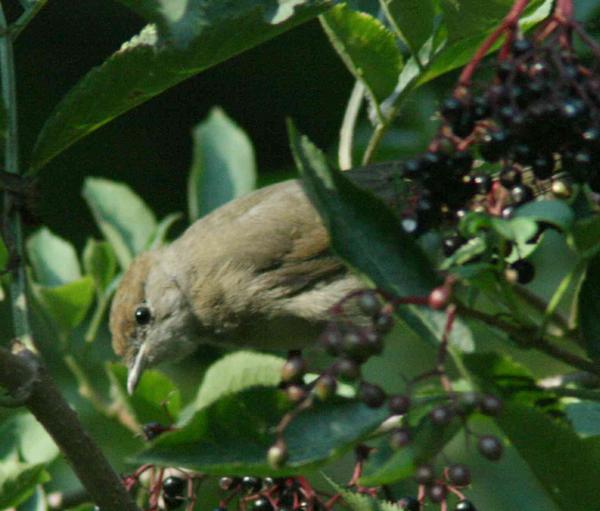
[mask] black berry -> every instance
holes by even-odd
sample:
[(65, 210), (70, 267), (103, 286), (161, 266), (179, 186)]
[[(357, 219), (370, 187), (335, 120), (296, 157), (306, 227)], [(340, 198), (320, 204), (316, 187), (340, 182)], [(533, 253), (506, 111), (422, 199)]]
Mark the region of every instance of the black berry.
[(256, 511), (273, 511), (273, 507), (269, 499), (265, 497), (260, 497), (254, 501), (253, 508)]
[(430, 411), (430, 418), (432, 422), (436, 425), (440, 426), (447, 425), (451, 421), (454, 416), (454, 412), (450, 407), (446, 406), (439, 406)]
[(390, 446), (395, 449), (399, 449), (409, 444), (411, 440), (411, 434), (409, 428), (399, 428), (392, 431), (389, 438)]
[(476, 507), (474, 505), (471, 501), (467, 500), (463, 500), (459, 502), (458, 502), (456, 506), (454, 511), (477, 511)]
[(469, 468), (463, 464), (452, 464), (448, 469), (448, 478), (451, 483), (457, 486), (465, 486), (470, 484), (471, 480), (471, 476)]
[(398, 505), (402, 510), (407, 511), (420, 511), (420, 506), (419, 502), (416, 498), (408, 496), (404, 496), (398, 501)]
[(362, 381), (360, 385), (358, 391), (358, 396), (361, 401), (366, 405), (371, 408), (378, 408), (382, 406), (386, 398), (385, 392), (379, 386)]
[(408, 411), (410, 407), (411, 401), (410, 397), (406, 395), (394, 395), (389, 398), (388, 405), (389, 409), (391, 413), (400, 415), (404, 414)]
[(262, 480), (259, 478), (251, 476), (243, 476), (241, 483), (241, 487), (244, 492), (248, 494), (254, 494), (258, 492), (262, 487)]
[(174, 497), (181, 496), (185, 489), (186, 483), (184, 479), (174, 476), (170, 476), (165, 479), (162, 484), (162, 488), (165, 495), (170, 497)]
[(445, 485), (441, 483), (435, 483), (427, 488), (427, 494), (430, 501), (434, 503), (440, 503), (445, 500), (447, 493), (447, 489)]
[(500, 459), (503, 453), (503, 447), (501, 443), (497, 437), (490, 435), (483, 435), (478, 441), (477, 447), (481, 455), (488, 459), (492, 461), (496, 461)]
[(535, 269), (532, 263), (524, 259), (520, 259), (510, 264), (509, 269), (516, 272), (516, 281), (521, 284), (527, 284), (532, 281), (535, 275)]
[(491, 416), (497, 416), (501, 412), (502, 408), (502, 401), (497, 397), (493, 395), (486, 395), (481, 399), (481, 403), (480, 405), (482, 413)]
[(424, 464), (417, 467), (415, 473), (415, 481), (419, 484), (423, 485), (427, 485), (434, 481), (435, 477), (435, 472), (433, 466), (429, 464)]

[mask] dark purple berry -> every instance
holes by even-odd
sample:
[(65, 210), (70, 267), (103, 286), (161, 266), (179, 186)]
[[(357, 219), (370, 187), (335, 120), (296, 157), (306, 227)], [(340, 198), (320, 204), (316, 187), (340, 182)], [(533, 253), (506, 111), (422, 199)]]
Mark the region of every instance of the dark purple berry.
[(342, 379), (352, 381), (357, 379), (360, 375), (360, 368), (358, 364), (352, 360), (344, 357), (336, 361), (334, 368), (335, 373)]
[(420, 506), (419, 502), (415, 497), (405, 496), (400, 499), (397, 504), (399, 508), (405, 511), (420, 511)]
[(581, 99), (577, 98), (571, 98), (564, 100), (560, 106), (560, 113), (563, 118), (567, 121), (580, 121), (587, 111), (587, 108), (585, 104)]
[(472, 182), (475, 186), (478, 193), (483, 195), (488, 193), (491, 191), (493, 183), (491, 176), (484, 174), (474, 175), (472, 178)]
[(464, 414), (468, 414), (480, 405), (481, 401), (481, 395), (476, 392), (465, 392), (460, 395), (459, 400), (459, 407), (460, 411)]
[(501, 443), (497, 437), (490, 435), (483, 435), (478, 441), (477, 447), (481, 455), (488, 459), (492, 461), (498, 461), (501, 457), (503, 453), (503, 447)]
[(535, 269), (533, 265), (528, 261), (524, 259), (520, 259), (510, 264), (509, 269), (516, 272), (516, 281), (520, 284), (527, 284), (532, 281), (535, 275)]
[(254, 501), (252, 509), (256, 511), (273, 511), (273, 506), (268, 498), (264, 497), (260, 497)]
[(281, 371), (281, 380), (286, 383), (297, 382), (301, 382), (303, 378), (304, 374), (306, 370), (306, 363), (304, 359), (301, 355), (294, 355), (287, 359)]
[(449, 467), (447, 472), (449, 481), (454, 485), (459, 486), (466, 486), (470, 484), (471, 480), (471, 476), (469, 468), (466, 465), (458, 463), (459, 464), (454, 464)]
[(513, 187), (510, 191), (511, 198), (516, 205), (521, 205), (531, 201), (534, 197), (534, 193), (531, 187), (523, 184), (518, 184)]
[(371, 291), (368, 291), (361, 293), (358, 299), (358, 304), (360, 308), (364, 313), (368, 315), (373, 316), (379, 312), (381, 308), (381, 303), (379, 299), (375, 293)]
[(435, 425), (442, 426), (446, 425), (451, 422), (451, 421), (454, 416), (454, 411), (450, 407), (446, 406), (440, 406), (431, 410), (429, 415), (431, 420)]
[(390, 446), (394, 449), (399, 449), (404, 447), (410, 443), (412, 437), (409, 428), (399, 428), (393, 430), (390, 434), (389, 443), (390, 441)]
[(491, 112), (491, 108), (487, 98), (481, 96), (477, 96), (479, 97), (474, 98), (472, 105), (472, 114), (475, 120), (481, 120), (490, 116)]
[(477, 511), (476, 507), (474, 505), (471, 501), (467, 500), (463, 500), (459, 502), (458, 502), (454, 510), (455, 511)]
[(504, 219), (508, 219), (512, 218), (513, 214), (514, 214), (515, 208), (514, 206), (507, 206), (502, 209), (501, 213), (501, 217)]
[(405, 177), (412, 179), (419, 177), (423, 171), (423, 165), (421, 159), (417, 158), (413, 158), (415, 159), (410, 159), (404, 162), (403, 167), (403, 173)]
[(531, 42), (527, 39), (523, 38), (515, 39), (511, 45), (511, 52), (514, 56), (519, 57), (533, 50), (533, 46)]
[(427, 495), (430, 501), (434, 503), (440, 503), (445, 500), (447, 493), (447, 489), (445, 484), (441, 483), (435, 483), (427, 488)]
[(171, 430), (171, 427), (163, 425), (157, 422), (150, 422), (143, 425), (143, 433), (144, 437), (147, 441), (151, 441), (163, 433), (167, 431)]
[(521, 171), (513, 167), (506, 167), (501, 171), (499, 176), (499, 180), (502, 186), (507, 189), (511, 189), (515, 186), (521, 184), (522, 180), (522, 176)]
[(164, 495), (163, 498), (166, 510), (170, 511), (173, 510), (180, 508), (184, 502), (184, 498), (182, 497), (171, 497)]
[(410, 407), (411, 401), (410, 397), (406, 395), (394, 395), (389, 398), (388, 405), (390, 412), (393, 414), (403, 415), (408, 411)]
[(386, 399), (386, 395), (384, 391), (379, 386), (362, 381), (360, 385), (358, 391), (358, 396), (361, 401), (366, 405), (371, 408), (378, 408), (382, 406)]
[(473, 165), (474, 160), (472, 155), (467, 151), (457, 151), (449, 158), (447, 164), (449, 168), (453, 171), (455, 175), (460, 176), (464, 175), (470, 171)]
[(423, 485), (427, 485), (433, 482), (435, 478), (435, 472), (433, 466), (429, 464), (420, 465), (416, 468), (415, 475), (415, 480), (418, 484)]
[(464, 107), (463, 103), (459, 100), (455, 98), (451, 97), (444, 100), (441, 106), (440, 110), (442, 115), (446, 121), (450, 123), (454, 123), (460, 120), (464, 111)]
[(262, 480), (259, 478), (251, 476), (243, 476), (241, 483), (241, 487), (243, 491), (247, 494), (254, 494), (260, 491), (262, 487)]
[(337, 356), (341, 353), (343, 341), (343, 335), (339, 328), (335, 325), (331, 325), (320, 335), (319, 341), (329, 355), (333, 356)]
[(235, 488), (240, 484), (241, 480), (240, 478), (236, 477), (221, 477), (219, 480), (219, 486), (222, 490), (227, 491), (231, 490)]
[(330, 374), (322, 374), (317, 380), (314, 387), (313, 391), (318, 397), (320, 399), (324, 401), (328, 399), (334, 395), (336, 391), (337, 387), (337, 382), (334, 376)]
[(497, 161), (507, 153), (509, 145), (509, 134), (505, 131), (501, 130), (491, 133), (486, 141), (480, 148), (481, 156), (486, 160), (493, 163)]
[(349, 358), (359, 363), (364, 362), (370, 355), (369, 347), (366, 341), (360, 331), (357, 329), (346, 332), (343, 339), (342, 348), (344, 354)]
[(162, 489), (165, 496), (172, 497), (177, 497), (182, 496), (186, 486), (186, 481), (180, 477), (170, 476), (163, 480), (162, 485)]
[(391, 313), (387, 312), (382, 312), (376, 316), (374, 323), (375, 328), (379, 333), (384, 334), (390, 332), (394, 325), (394, 319)]
[(485, 395), (481, 400), (480, 406), (482, 413), (491, 416), (495, 416), (499, 415), (502, 409), (502, 402), (497, 396), (491, 395)]
[(538, 179), (546, 179), (550, 178), (554, 169), (555, 162), (553, 157), (550, 153), (545, 155), (537, 155), (530, 165), (534, 174)]

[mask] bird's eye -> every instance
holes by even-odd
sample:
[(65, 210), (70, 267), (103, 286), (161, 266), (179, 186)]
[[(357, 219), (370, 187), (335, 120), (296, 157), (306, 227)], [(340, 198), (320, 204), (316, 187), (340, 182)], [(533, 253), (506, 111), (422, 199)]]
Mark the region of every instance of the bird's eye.
[(149, 307), (145, 306), (146, 305), (141, 305), (136, 308), (135, 313), (135, 319), (138, 325), (142, 326), (147, 324), (151, 321), (152, 317), (151, 311), (150, 311)]

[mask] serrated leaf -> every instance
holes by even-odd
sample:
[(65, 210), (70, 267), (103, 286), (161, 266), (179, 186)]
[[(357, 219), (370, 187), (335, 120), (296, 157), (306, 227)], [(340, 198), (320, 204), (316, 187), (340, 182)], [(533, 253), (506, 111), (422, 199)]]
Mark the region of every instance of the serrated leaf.
[(0, 509), (8, 509), (17, 506), (28, 499), (35, 490), (36, 485), (46, 482), (50, 478), (45, 470), (45, 465), (40, 463), (33, 465), (25, 463), (13, 462), (0, 463)]
[(126, 406), (133, 414), (140, 424), (145, 424), (151, 422), (156, 422), (166, 425), (170, 425), (176, 421), (181, 408), (181, 399), (180, 392), (171, 380), (161, 372), (153, 370), (145, 371), (134, 394), (130, 396), (127, 391), (127, 368), (120, 364), (108, 364), (106, 369), (111, 385), (111, 393), (114, 399)]
[(192, 222), (229, 201), (253, 190), (256, 185), (256, 167), (254, 151), (251, 141), (244, 131), (231, 120), (221, 108), (213, 108), (207, 119), (196, 126), (193, 131), (194, 155), (188, 182), (188, 195), (189, 215)]
[[(162, 29), (160, 36), (154, 24), (147, 26), (98, 67), (93, 69), (64, 96), (44, 125), (38, 137), (32, 157), (31, 169), (36, 172), (51, 159), (77, 141), (118, 116), (182, 81), (241, 52), (268, 40), (318, 15), (331, 5), (331, 0), (198, 0), (169, 2), (164, 5), (148, 0), (143, 3), (127, 1), (127, 5), (139, 7), (138, 11), (150, 19), (164, 19), (161, 29), (168, 25), (168, 34)], [(166, 20), (163, 6), (168, 6), (168, 17), (180, 12), (179, 17)]]
[(412, 238), (402, 230), (395, 215), (377, 198), (368, 191), (357, 187), (340, 172), (329, 169), (323, 154), (304, 136), (300, 136), (290, 121), (288, 128), (291, 146), (296, 164), (302, 176), (304, 188), (309, 198), (318, 211), (332, 238), (332, 249), (352, 267), (367, 277), (378, 287), (399, 296), (423, 296), (428, 294), (435, 285), (436, 277), (424, 253)]
[(117, 270), (117, 262), (116, 257), (111, 245), (105, 241), (100, 241), (90, 238), (87, 242), (83, 254), (83, 265), (85, 273), (92, 277), (99, 292), (104, 292), (108, 287), (114, 278)]
[(83, 195), (92, 211), (96, 222), (106, 239), (112, 245), (119, 263), (124, 270), (128, 267), (133, 257), (145, 249), (157, 227), (155, 216), (148, 206), (125, 184), (98, 178), (87, 178), (84, 184)]
[(27, 240), (27, 253), (35, 274), (36, 282), (44, 286), (59, 286), (81, 278), (81, 271), (75, 248), (67, 241), (54, 234), (48, 228), (44, 227), (40, 229)]
[(256, 386), (275, 387), (281, 382), (281, 370), (286, 360), (282, 358), (267, 354), (247, 351), (239, 351), (225, 356), (216, 362), (208, 369), (200, 386), (195, 400), (188, 405), (182, 414), (181, 424), (186, 422), (193, 414), (225, 396)]
[(587, 401), (580, 401), (582, 402), (571, 403), (567, 404), (565, 408), (566, 413), (573, 426), (574, 430), (582, 437), (596, 436), (600, 436), (600, 403)]
[(331, 479), (327, 478), (328, 482), (332, 485), (336, 492), (340, 494), (347, 505), (352, 511), (402, 511), (402, 508), (390, 502), (377, 499), (368, 495), (355, 492), (341, 486), (332, 481)]
[(383, 0), (381, 3), (392, 23), (396, 26), (397, 30), (402, 36), (413, 54), (417, 53), (430, 36), (433, 30), (435, 15), (435, 8), (432, 0)]
[(41, 286), (34, 283), (33, 288), (34, 295), (45, 311), (63, 332), (68, 332), (80, 324), (85, 317), (93, 300), (95, 287), (93, 279), (88, 275), (79, 279), (60, 286), (52, 287)]
[(403, 64), (402, 56), (396, 44), (393, 34), (377, 19), (366, 13), (353, 10), (344, 4), (336, 6), (321, 16), (322, 25), (332, 44), (354, 77), (364, 83), (373, 101), (380, 103), (393, 91)]
[(586, 269), (585, 276), (578, 291), (577, 298), (577, 308), (579, 331), (586, 348), (587, 354), (594, 359), (600, 359), (600, 301), (598, 298), (598, 291), (600, 288), (600, 254), (592, 258), (589, 262)]
[(375, 410), (350, 400), (334, 399), (324, 403), (318, 403), (296, 416), (286, 429), (284, 435), (289, 453), (289, 460), (284, 468), (275, 471), (266, 461), (266, 452), (276, 439), (274, 430), (283, 415), (291, 409), (291, 404), (283, 392), (277, 389), (255, 387), (219, 399), (201, 410), (182, 428), (176, 431), (164, 433), (146, 450), (136, 457), (136, 462), (145, 462), (184, 467), (213, 475), (286, 475), (303, 473), (307, 467), (315, 467), (341, 455), (376, 429), (389, 413), (384, 409)]

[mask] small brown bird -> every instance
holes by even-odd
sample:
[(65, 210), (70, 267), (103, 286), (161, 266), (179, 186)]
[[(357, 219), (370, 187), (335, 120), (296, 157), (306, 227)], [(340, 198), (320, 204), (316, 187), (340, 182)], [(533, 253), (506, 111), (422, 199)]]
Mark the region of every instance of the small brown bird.
[[(349, 293), (364, 286), (330, 250), (329, 236), (317, 212), (306, 196), (299, 180), (290, 180), (263, 188), (224, 205), (197, 221), (170, 245), (140, 254), (128, 268), (118, 288), (112, 304), (110, 322), (114, 350), (128, 366), (128, 392), (133, 392), (145, 369), (165, 361), (174, 361), (190, 353), (203, 343), (251, 347), (262, 349), (301, 349), (314, 341), (328, 319), (330, 308)], [(352, 180), (373, 189), (384, 198), (390, 194), (388, 176), (398, 169), (396, 164), (382, 164), (347, 172)]]

